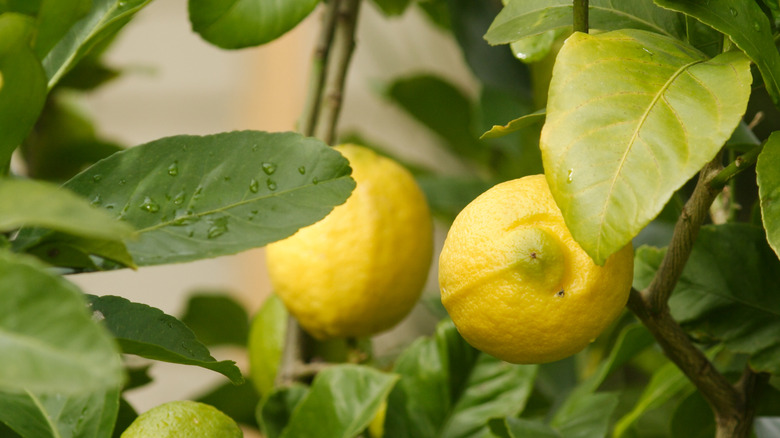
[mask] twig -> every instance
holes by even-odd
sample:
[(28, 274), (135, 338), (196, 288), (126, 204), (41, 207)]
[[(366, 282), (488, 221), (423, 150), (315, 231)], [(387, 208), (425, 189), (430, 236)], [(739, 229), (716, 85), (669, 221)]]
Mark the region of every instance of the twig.
[(576, 32), (588, 33), (589, 29), (589, 0), (574, 0), (573, 5), (573, 31)]
[(751, 149), (738, 157), (710, 180), (709, 185), (714, 190), (718, 190), (724, 187), (732, 178), (752, 165), (756, 162), (758, 157), (764, 146), (764, 144), (760, 144)]
[(319, 121), (316, 125), (315, 132), (316, 136), (331, 145), (334, 141), (337, 123), (342, 104), (344, 86), (349, 65), (355, 45), (355, 33), (359, 9), (361, 0), (341, 0), (337, 16), (337, 22), (333, 37), (331, 51), (326, 68), (326, 77), (325, 88), (319, 111)]
[(326, 77), (326, 67), (333, 39), (334, 30), (336, 26), (338, 11), (341, 0), (331, 0), (326, 6), (322, 19), (322, 25), (312, 58), (312, 64), (309, 78), (310, 81), (309, 88), (299, 126), (299, 131), (306, 136), (313, 136), (317, 124), (322, 95)]

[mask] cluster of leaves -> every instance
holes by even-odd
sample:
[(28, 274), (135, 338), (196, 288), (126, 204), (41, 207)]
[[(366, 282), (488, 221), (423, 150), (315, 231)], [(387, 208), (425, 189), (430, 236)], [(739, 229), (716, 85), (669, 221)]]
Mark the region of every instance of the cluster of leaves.
[[(145, 369), (126, 369), (121, 354), (206, 368), (224, 374), (231, 382), (201, 397), (243, 423), (260, 427), (267, 436), (508, 437), (685, 437), (713, 435), (714, 426), (709, 406), (680, 371), (661, 354), (649, 333), (628, 314), (581, 354), (553, 364), (520, 366), (501, 362), (466, 345), (444, 313), (434, 335), (418, 339), (397, 357), (356, 365), (334, 365), (317, 374), (309, 386), (274, 387), (284, 345), (286, 312), (277, 300), (268, 300), (251, 332), (245, 310), (225, 297), (194, 296), (181, 320), (149, 306), (119, 297), (86, 295), (61, 274), (184, 262), (234, 253), (276, 241), (322, 218), (354, 188), (347, 161), (320, 141), (290, 133), (239, 132), (164, 138), (125, 150), (99, 138), (91, 124), (58, 96), (61, 89), (90, 90), (119, 75), (99, 59), (118, 31), (152, 0), (0, 0), (0, 222), (4, 235), (0, 252), (0, 421), (0, 435), (30, 437), (103, 437), (119, 434), (136, 415), (121, 393), (149, 382)], [(720, 153), (735, 174), (758, 156), (756, 170), (734, 177), (713, 211), (726, 217), (703, 229), (670, 303), (672, 314), (729, 379), (745, 366), (774, 377), (780, 370), (778, 275), (779, 216), (774, 198), (780, 190), (776, 105), (780, 100), (780, 57), (774, 44), (780, 8), (762, 0), (709, 0), (706, 5), (686, 0), (590, 1), (591, 34), (571, 34), (572, 1), (373, 0), (388, 17), (417, 8), (456, 40), (482, 89), (474, 100), (444, 79), (425, 74), (401, 78), (386, 87), (385, 96), (434, 133), (467, 172), (454, 176), (410, 164), (438, 217), (449, 222), (465, 204), (495, 182), (543, 171), (576, 239), (597, 263), (631, 241), (655, 244), (637, 249), (635, 288), (647, 287), (659, 265), (681, 202), (689, 196), (688, 180)], [(191, 28), (210, 43), (229, 50), (263, 44), (294, 28), (320, 1), (189, 0)], [(209, 345), (258, 345), (248, 384), (233, 362), (213, 359)], [(779, 382), (772, 377), (755, 402), (758, 411), (757, 436), (778, 424), (768, 417), (780, 416)], [(11, 156), (18, 148), (29, 180), (10, 174)], [(745, 123), (761, 113), (767, 120), (749, 128)]]

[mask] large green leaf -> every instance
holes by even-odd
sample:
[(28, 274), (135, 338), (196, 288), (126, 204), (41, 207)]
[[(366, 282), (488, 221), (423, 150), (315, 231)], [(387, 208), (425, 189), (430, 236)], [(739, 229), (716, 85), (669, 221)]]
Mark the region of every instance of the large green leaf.
[(61, 77), (93, 49), (97, 45), (120, 30), (123, 26), (129, 22), (135, 14), (153, 0), (92, 0), (92, 8), (86, 15), (70, 27), (68, 31), (47, 53), (43, 61), (43, 65), (48, 81), (49, 90), (58, 82)]
[(273, 0), (188, 0), (189, 15), (193, 30), (199, 34), (207, 41), (221, 48), (236, 49), (260, 45), (274, 40), (294, 27), (315, 9), (320, 0), (277, 1)]
[(776, 132), (771, 134), (758, 157), (756, 168), (762, 218), (768, 241), (776, 254), (780, 255), (780, 133)]
[(83, 295), (75, 286), (59, 277), (46, 272), (43, 265), (30, 258), (1, 251), (0, 257), (0, 345), (0, 391), (15, 393), (78, 395), (90, 394), (119, 386), (123, 378), (120, 359), (116, 346), (106, 331), (91, 319)]
[[(780, 316), (780, 261), (766, 242), (763, 229), (746, 223), (703, 227), (669, 303), (672, 314), (694, 337), (707, 341), (720, 340), (729, 350), (750, 355), (750, 366), (756, 371), (780, 374)], [(665, 251), (646, 247), (639, 250), (636, 257), (635, 286), (643, 287), (649, 284), (663, 257)]]
[(657, 4), (663, 7), (683, 12), (729, 36), (734, 43), (756, 64), (763, 78), (769, 93), (776, 105), (780, 105), (780, 55), (777, 50), (769, 20), (755, 0), (712, 0), (705, 2), (694, 0), (654, 0)]
[(40, 59), (44, 59), (45, 55), (52, 49), (67, 32), (71, 26), (86, 15), (90, 10), (92, 6), (92, 0), (43, 0), (37, 18), (37, 30), (33, 46), (36, 54)]
[(9, 232), (23, 226), (36, 226), (84, 237), (120, 241), (133, 235), (132, 227), (113, 218), (103, 210), (91, 206), (89, 202), (67, 190), (62, 189), (53, 184), (32, 180), (0, 179), (0, 231)]
[(256, 419), (266, 437), (269, 438), (279, 438), (287, 425), (293, 412), (300, 402), (309, 393), (309, 388), (302, 384), (294, 382), (291, 386), (279, 388), (263, 398), (261, 402), (257, 405), (256, 414)]
[(515, 119), (509, 122), (505, 125), (495, 125), (488, 131), (481, 135), (480, 139), (489, 139), (498, 138), (517, 131), (537, 123), (541, 123), (545, 120), (546, 114), (546, 110), (542, 109)]
[(128, 249), (139, 266), (181, 262), (236, 253), (287, 237), (299, 229), (320, 220), (335, 206), (344, 202), (354, 187), (347, 160), (320, 141), (291, 133), (271, 133), (244, 131), (204, 136), (178, 136), (161, 139), (117, 153), (86, 170), (66, 183), (66, 187), (97, 203), (121, 219), (136, 227), (139, 239), (127, 242)]
[(648, 32), (630, 29), (594, 35), (576, 33), (567, 40), (558, 55), (550, 88), (546, 119), (540, 142), (546, 177), (554, 197), (574, 238), (597, 264), (603, 264), (610, 255), (624, 246), (661, 211), (672, 195), (718, 152), (739, 122), (746, 108), (751, 85), (750, 62), (741, 52), (728, 52), (708, 61), (701, 53), (678, 41)]
[(490, 418), (518, 415), (523, 409), (532, 389), (537, 366), (512, 365), (475, 350), (461, 338), (451, 321), (445, 319), (437, 328), (435, 337), (420, 339), (404, 352), (395, 365), (394, 371), (402, 377), (390, 396), (385, 421), (385, 437), (469, 437), (487, 433)]
[(291, 414), (289, 422), (280, 437), (285, 438), (305, 438), (317, 436), (340, 438), (350, 438), (358, 436), (368, 425), (397, 381), (398, 376), (381, 372), (369, 367), (353, 365), (338, 365), (320, 372), (315, 378), (309, 391), (297, 405)]
[(134, 303), (124, 298), (116, 296), (97, 296), (89, 295), (88, 299), (95, 318), (101, 320), (116, 338), (124, 353), (138, 355), (146, 358), (173, 363), (198, 366), (221, 373), (237, 384), (243, 383), (243, 377), (233, 361), (216, 361), (210, 354), (208, 350), (182, 322), (156, 308), (140, 303)]
[(63, 395), (59, 394), (36, 394), (30, 393), (18, 394), (0, 393), (0, 422), (4, 422), (24, 438), (103, 438), (111, 436), (119, 407), (119, 392), (118, 388), (88, 393)]
[[(551, 30), (564, 28), (572, 26), (573, 5), (571, 0), (511, 0), (496, 17), (485, 36), (486, 40), (491, 44), (505, 44), (544, 33)], [(589, 24), (592, 29), (607, 30), (615, 30), (631, 28), (649, 31), (675, 38), (682, 38), (685, 34), (685, 28), (682, 16), (655, 6), (651, 0), (616, 1), (612, 0), (590, 0), (589, 5)]]
[(284, 305), (277, 295), (273, 294), (268, 297), (252, 320), (248, 343), (250, 367), (250, 375), (259, 393), (264, 396), (272, 392), (285, 345), (288, 319), (289, 315)]
[(0, 16), (0, 134), (0, 174), (5, 174), (10, 161), (11, 154), (27, 135), (32, 128), (44, 105), (46, 94), (46, 79), (40, 63), (29, 46), (34, 22), (29, 16), (14, 13), (5, 13)]

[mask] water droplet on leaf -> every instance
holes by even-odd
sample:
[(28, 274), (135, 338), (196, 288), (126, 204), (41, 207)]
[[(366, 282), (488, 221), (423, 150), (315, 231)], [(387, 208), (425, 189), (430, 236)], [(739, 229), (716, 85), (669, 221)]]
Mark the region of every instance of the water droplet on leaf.
[(267, 162), (263, 162), (265, 163), (262, 163), (262, 168), (264, 172), (268, 175), (272, 175), (275, 171), (277, 167), (275, 164)]
[(755, 22), (754, 21), (753, 26), (754, 30), (756, 31), (760, 31), (761, 29), (761, 27), (759, 23)]
[(259, 189), (259, 184), (257, 180), (253, 178), (253, 179), (250, 180), (250, 183), (249, 188), (252, 193), (257, 193)]
[(227, 225), (228, 221), (227, 217), (222, 217), (210, 221), (211, 225), (207, 231), (207, 235), (208, 239), (213, 239), (218, 237), (222, 235), (228, 231), (228, 227)]
[(317, 185), (319, 181), (317, 177), (314, 177), (312, 180), (312, 184)]
[(574, 169), (569, 169), (567, 175), (567, 183), (571, 183), (573, 180)]
[(91, 201), (91, 205), (96, 206), (98, 206), (102, 204), (102, 196), (101, 198), (100, 194), (96, 194), (94, 198)]
[(140, 206), (141, 209), (151, 213), (155, 213), (159, 211), (159, 205), (153, 201), (149, 196), (145, 197), (143, 202)]
[(269, 179), (267, 181), (267, 186), (269, 190), (273, 191), (277, 189), (277, 185), (276, 184), (273, 180)]
[(300, 166), (298, 169), (299, 173), (302, 175), (304, 175), (306, 172), (305, 166)]
[(729, 10), (730, 14), (734, 17), (738, 16), (738, 12), (735, 8), (731, 7), (733, 8), (729, 8)]
[(185, 197), (185, 193), (186, 192), (182, 191), (178, 193), (177, 193), (173, 199), (173, 203), (176, 205), (181, 205), (184, 201)]
[(179, 162), (175, 161), (169, 166), (167, 171), (170, 176), (177, 176), (178, 174), (178, 163)]
[(102, 175), (98, 174), (95, 174), (92, 178), (95, 183), (96, 181), (96, 183), (102, 180)]

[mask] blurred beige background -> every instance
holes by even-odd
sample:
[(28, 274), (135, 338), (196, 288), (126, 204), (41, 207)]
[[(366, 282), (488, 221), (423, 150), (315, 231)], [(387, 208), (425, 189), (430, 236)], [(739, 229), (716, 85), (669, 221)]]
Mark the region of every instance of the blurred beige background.
[[(292, 131), (303, 105), (311, 55), (319, 24), (319, 10), (293, 31), (265, 47), (225, 52), (206, 43), (189, 28), (186, 0), (158, 0), (142, 11), (120, 36), (107, 58), (111, 65), (125, 69), (126, 74), (81, 102), (86, 112), (95, 119), (100, 133), (128, 145), (140, 144), (162, 137), (180, 134), (206, 134), (243, 129)], [(359, 129), (364, 135), (394, 149), (402, 157), (445, 169), (455, 166), (442, 153), (438, 140), (414, 121), (379, 97), (375, 89), (395, 77), (425, 72), (439, 74), (459, 85), (466, 92), (475, 93), (475, 85), (452, 39), (430, 26), (420, 12), (411, 9), (401, 18), (387, 19), (379, 14), (372, 3), (366, 2), (361, 10), (357, 49), (350, 72), (341, 122), (342, 131)], [(262, 248), (237, 255), (187, 264), (71, 276), (85, 291), (99, 295), (114, 294), (151, 305), (180, 316), (188, 294), (198, 290), (223, 290), (241, 300), (252, 314), (271, 291), (265, 273)], [(140, 413), (164, 401), (189, 398), (223, 379), (220, 375), (193, 367), (156, 364), (151, 371), (158, 381), (129, 394), (129, 400)], [(426, 311), (418, 308), (401, 326), (375, 340), (376, 349), (398, 350), (421, 331), (429, 330), (432, 322)], [(245, 352), (236, 349), (214, 351), (216, 358), (235, 360), (246, 370)], [(425, 293), (437, 294), (435, 263), (433, 263)], [(441, 230), (437, 238), (437, 247), (443, 238)]]

